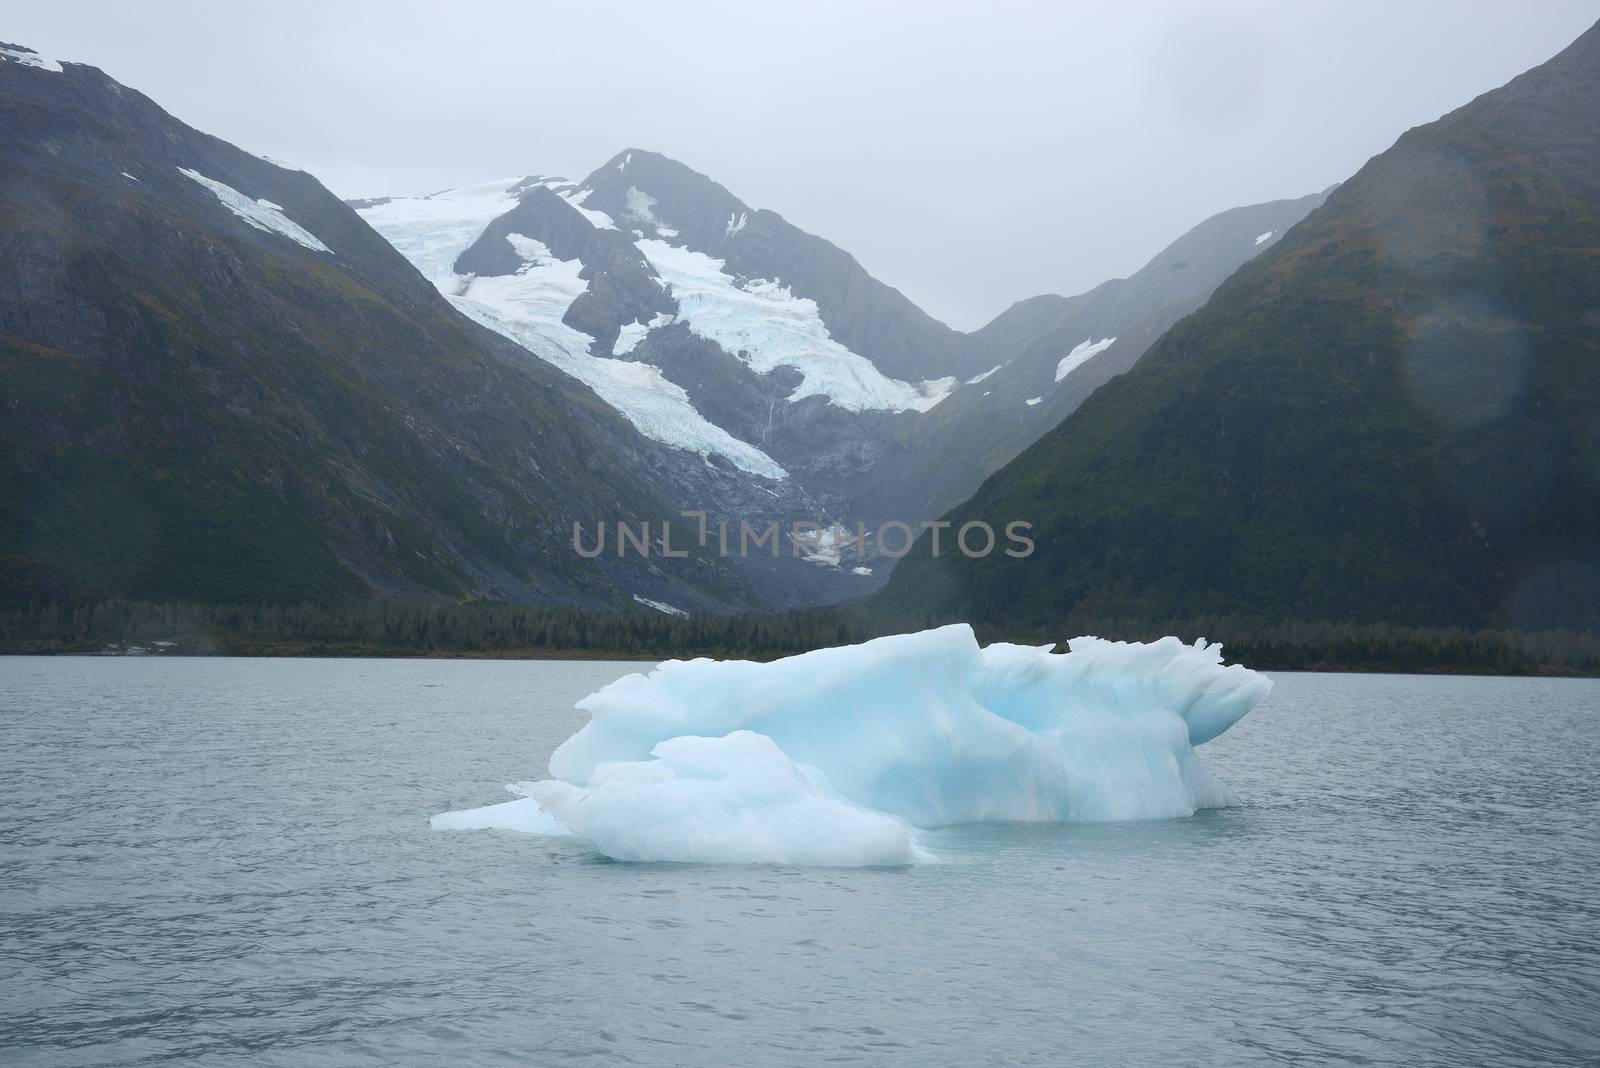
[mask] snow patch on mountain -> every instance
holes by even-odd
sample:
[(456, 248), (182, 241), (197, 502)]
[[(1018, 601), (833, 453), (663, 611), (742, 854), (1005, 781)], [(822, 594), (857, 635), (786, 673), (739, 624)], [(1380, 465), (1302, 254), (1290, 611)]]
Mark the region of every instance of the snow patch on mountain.
[(1091, 337), (1076, 346), (1058, 362), (1054, 380), (1059, 383), (1071, 372), (1113, 344), (1118, 339), (1114, 336), (1095, 342)]
[(649, 599), (636, 594), (631, 596), (635, 602), (670, 616), (688, 617), (689, 613), (683, 610), (662, 602)]
[(617, 357), (630, 353), (647, 334), (650, 328), (646, 325), (634, 322), (623, 324), (613, 345), (612, 354)]
[(141, 180), (135, 176), (126, 171), (121, 171), (119, 175), (139, 183)]
[(675, 319), (671, 314), (659, 313), (647, 325), (634, 322), (625, 324), (620, 328), (618, 336), (613, 346), (613, 356), (621, 356), (632, 352), (648, 333), (653, 329), (670, 324)]
[(1255, 246), (1259, 246), (1271, 239), (1274, 236), (1275, 230), (1270, 230), (1257, 236), (1254, 241)]
[(1000, 369), (1002, 365), (996, 365), (996, 366), (967, 380), (965, 384), (970, 385), (978, 384), (992, 375)]
[(1024, 403), (1028, 406), (1037, 406), (1042, 402), (1043, 398), (1042, 395), (1027, 399)]
[(599, 229), (618, 229), (611, 217), (605, 212), (583, 206), (588, 197), (592, 194), (593, 190), (586, 189), (582, 190), (568, 190), (557, 194)]
[(653, 197), (634, 186), (630, 186), (625, 193), (626, 210), (624, 214), (627, 218), (657, 226), (660, 222), (654, 214), (653, 209), (657, 202)]
[(33, 50), (18, 46), (0, 46), (0, 61), (12, 62), (50, 72), (59, 73), (63, 71), (61, 62), (41, 55)]
[(179, 172), (210, 191), (222, 205), (249, 225), (262, 231), (278, 233), (311, 250), (332, 254), (332, 250), (312, 234), (285, 216), (282, 207), (264, 199), (252, 199), (232, 187), (209, 178), (192, 169), (178, 168)]
[(742, 212), (735, 215), (730, 213), (729, 220), (725, 229), (725, 238), (731, 238), (743, 230), (748, 222), (748, 212)]
[(782, 365), (799, 371), (803, 380), (787, 398), (791, 403), (816, 395), (845, 410), (928, 411), (953, 391), (956, 381), (952, 376), (915, 385), (884, 376), (870, 361), (832, 339), (813, 299), (797, 297), (777, 281), (760, 279), (741, 283), (723, 271), (724, 260), (659, 240), (645, 239), (636, 243), (664, 282), (669, 283), (680, 310), (679, 316), (696, 335), (715, 342), (760, 374), (768, 374)]

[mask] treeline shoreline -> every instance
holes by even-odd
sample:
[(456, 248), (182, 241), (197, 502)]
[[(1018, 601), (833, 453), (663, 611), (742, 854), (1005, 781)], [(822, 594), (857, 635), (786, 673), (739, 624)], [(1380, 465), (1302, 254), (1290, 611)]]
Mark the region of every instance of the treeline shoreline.
[[(557, 606), (531, 606), (492, 602), (453, 603), (366, 601), (330, 604), (216, 606), (207, 604), (112, 601), (102, 603), (26, 605), (0, 611), (0, 654), (654, 660), (701, 657), (770, 660), (818, 648), (858, 643), (882, 635), (920, 630), (954, 621), (932, 617), (880, 615), (859, 604), (768, 614), (677, 617), (646, 610), (609, 612)], [(1239, 616), (1204, 616), (1182, 621), (1070, 617), (1048, 628), (988, 623), (975, 625), (980, 640), (1048, 644), (1087, 634), (1118, 640), (1148, 641), (1168, 634), (1223, 642), (1227, 660), (1264, 670), (1600, 677), (1600, 634), (1575, 631), (1528, 632), (1305, 621), (1267, 621)]]

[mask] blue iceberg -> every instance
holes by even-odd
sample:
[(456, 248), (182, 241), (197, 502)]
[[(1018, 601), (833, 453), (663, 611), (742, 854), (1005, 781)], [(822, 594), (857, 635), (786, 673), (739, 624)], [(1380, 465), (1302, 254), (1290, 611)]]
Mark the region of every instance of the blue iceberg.
[(499, 828), (578, 836), (618, 860), (894, 866), (931, 858), (918, 841), (918, 830), (981, 821), (1103, 821), (1174, 817), (1235, 803), (1232, 793), (1203, 769), (1193, 748), (1225, 732), (1266, 696), (1272, 682), (1242, 666), (1223, 666), (1220, 645), (1168, 638), (1144, 645), (1076, 637), (1060, 655), (1047, 646), (979, 645), (970, 626), (960, 624), (767, 662), (679, 660), (621, 679), (579, 702), (591, 721), (553, 752), (549, 779), (512, 786), (520, 800), (433, 817), (436, 829)]

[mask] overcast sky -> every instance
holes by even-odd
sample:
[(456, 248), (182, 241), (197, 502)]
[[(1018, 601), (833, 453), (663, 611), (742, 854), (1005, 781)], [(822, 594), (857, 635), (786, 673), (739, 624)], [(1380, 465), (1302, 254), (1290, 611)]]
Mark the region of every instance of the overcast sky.
[(196, 127), (311, 171), (342, 196), (422, 192), (504, 175), (551, 172), (580, 178), (623, 147), (654, 148), (712, 176), (753, 206), (771, 208), (852, 252), (874, 273), (953, 326), (973, 329), (1016, 300), (1041, 292), (1073, 293), (1133, 271), (1188, 227), (1227, 207), (1313, 192), (1349, 175), (1409, 127), (1431, 120), (1553, 55), (1600, 17), (1600, 0), (1307, 2), (915, 3), (671, 3), (307, 2), (17, 1), (0, 21), (0, 36), (56, 57), (94, 63)]

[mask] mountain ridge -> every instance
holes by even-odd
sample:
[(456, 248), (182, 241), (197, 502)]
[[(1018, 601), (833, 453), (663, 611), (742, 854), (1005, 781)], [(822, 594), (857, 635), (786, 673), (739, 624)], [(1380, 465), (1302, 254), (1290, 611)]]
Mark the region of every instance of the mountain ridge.
[(901, 562), (881, 598), (881, 606), (1035, 622), (1095, 611), (1172, 618), (1230, 612), (1266, 618), (1516, 627), (1600, 627), (1600, 432), (1593, 417), (1600, 387), (1600, 30), (1597, 24), (1556, 57), (1435, 121), (1408, 131), (1339, 187), (1276, 247), (1238, 269), (1202, 308), (1168, 331), (1139, 365), (1107, 386), (946, 517), (952, 523), (1004, 517), (1036, 520), (1039, 553), (1025, 562), (932, 560), (925, 543)]

